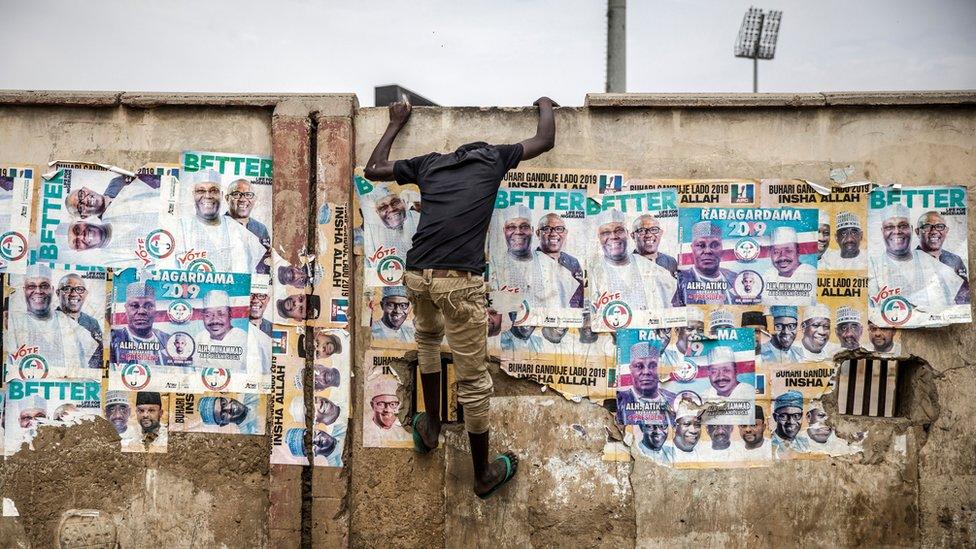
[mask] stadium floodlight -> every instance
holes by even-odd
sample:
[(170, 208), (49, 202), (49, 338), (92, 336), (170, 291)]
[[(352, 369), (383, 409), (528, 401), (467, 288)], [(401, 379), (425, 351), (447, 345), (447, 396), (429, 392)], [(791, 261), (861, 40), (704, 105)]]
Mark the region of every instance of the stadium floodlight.
[(758, 59), (770, 60), (774, 58), (782, 12), (773, 9), (767, 13), (758, 8), (750, 7), (746, 13), (741, 24), (734, 50), (734, 56), (742, 58), (749, 58), (753, 60), (753, 93), (758, 92)]

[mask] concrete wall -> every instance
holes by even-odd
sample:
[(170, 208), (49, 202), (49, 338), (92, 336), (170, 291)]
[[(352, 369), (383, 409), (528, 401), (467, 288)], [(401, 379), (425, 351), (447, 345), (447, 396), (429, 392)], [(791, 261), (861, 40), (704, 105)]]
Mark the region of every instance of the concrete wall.
[[(976, 413), (976, 340), (969, 325), (906, 334), (903, 347), (932, 365), (920, 371), (907, 417), (890, 420), (833, 418), (840, 433), (871, 432), (864, 456), (815, 462), (785, 462), (768, 469), (724, 471), (672, 471), (640, 465), (601, 462), (600, 453), (612, 418), (598, 406), (572, 403), (497, 372), (492, 417), (493, 446), (514, 448), (524, 458), (519, 480), (487, 503), (471, 497), (467, 440), (458, 429), (448, 433), (446, 447), (422, 458), (404, 450), (362, 449), (360, 414), (353, 410), (345, 471), (273, 469), (269, 465), (265, 438), (172, 433), (167, 455), (120, 454), (114, 429), (102, 419), (70, 429), (43, 429), (32, 450), (21, 452), (0, 465), (0, 494), (14, 500), (22, 517), (0, 521), (1, 546), (52, 547), (63, 511), (82, 508), (98, 509), (125, 546), (342, 546), (658, 546), (730, 545), (921, 546), (976, 544), (976, 428), (969, 419)], [(854, 164), (856, 176), (883, 182), (968, 184), (976, 180), (976, 95), (949, 95), (655, 96), (595, 96), (587, 108), (558, 110), (557, 148), (530, 165), (623, 170), (636, 177), (797, 177), (824, 181), (830, 168)], [(149, 161), (175, 161), (186, 147), (276, 155), (276, 164), (293, 179), (286, 188), (299, 194), (306, 176), (320, 198), (348, 196), (348, 157), (362, 165), (387, 122), (384, 109), (360, 109), (353, 119), (342, 113), (355, 99), (320, 97), (0, 93), (0, 162), (43, 164), (52, 159), (95, 160), (132, 168)], [(533, 134), (536, 121), (533, 109), (418, 108), (393, 150), (395, 158), (448, 149), (469, 141), (515, 142)], [(367, 334), (359, 330), (354, 371), (360, 381)], [(307, 233), (287, 230), (296, 254)], [(354, 407), (361, 410), (361, 391), (353, 389)]]
[[(644, 464), (607, 464), (600, 461), (604, 429), (613, 423), (608, 413), (590, 404), (573, 404), (496, 371), (496, 398), (492, 402), (493, 448), (513, 448), (523, 460), (519, 479), (492, 501), (481, 502), (470, 496), (471, 469), (463, 432), (451, 432), (447, 447), (420, 459), (407, 451), (354, 449), (350, 497), (353, 545), (365, 546), (391, 539), (395, 545), (505, 546), (700, 546), (704, 545), (907, 546), (974, 545), (976, 536), (976, 426), (969, 420), (976, 411), (976, 342), (971, 325), (904, 334), (904, 349), (929, 361), (920, 371), (907, 419), (833, 418), (839, 433), (870, 432), (863, 457), (779, 463), (770, 469), (675, 471)], [(854, 178), (909, 184), (976, 183), (976, 109), (973, 94), (813, 94), (789, 96), (592, 96), (587, 108), (557, 110), (557, 148), (524, 166), (616, 170), (647, 178), (800, 178), (826, 182), (830, 168), (854, 165)], [(469, 141), (516, 142), (534, 134), (537, 116), (531, 109), (417, 108), (392, 151), (395, 158), (449, 150)], [(362, 165), (388, 122), (384, 108), (366, 108), (356, 115), (356, 160)], [(976, 257), (976, 239), (970, 238), (970, 258)], [(368, 338), (360, 333), (360, 357)]]

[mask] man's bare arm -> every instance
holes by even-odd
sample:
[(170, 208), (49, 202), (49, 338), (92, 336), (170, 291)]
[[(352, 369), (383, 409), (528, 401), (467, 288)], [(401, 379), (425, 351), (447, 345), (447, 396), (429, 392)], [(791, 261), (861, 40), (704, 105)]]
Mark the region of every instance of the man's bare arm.
[(521, 142), (523, 149), (522, 160), (527, 160), (538, 156), (552, 149), (555, 143), (555, 125), (553, 107), (558, 105), (547, 97), (542, 97), (532, 104), (539, 107), (539, 118), (536, 136)]
[(399, 101), (389, 105), (390, 120), (385, 132), (374, 149), (366, 165), (364, 176), (371, 181), (392, 181), (394, 177), (394, 163), (389, 160), (390, 150), (395, 139), (399, 132), (405, 125), (411, 113), (411, 105), (405, 101)]

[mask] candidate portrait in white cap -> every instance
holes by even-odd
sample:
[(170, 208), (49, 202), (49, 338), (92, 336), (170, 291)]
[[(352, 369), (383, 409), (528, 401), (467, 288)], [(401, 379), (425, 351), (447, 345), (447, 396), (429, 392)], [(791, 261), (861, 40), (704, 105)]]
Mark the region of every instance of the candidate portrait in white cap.
[(831, 312), (828, 306), (817, 302), (815, 305), (803, 308), (801, 324), (803, 334), (801, 340), (801, 345), (803, 349), (803, 360), (808, 361), (827, 361), (832, 360), (834, 354), (840, 351), (839, 345), (830, 341), (831, 325)]
[(629, 353), (628, 371), (631, 382), (631, 388), (617, 391), (617, 416), (619, 424), (635, 424), (639, 421), (650, 422), (664, 422), (668, 420), (666, 413), (675, 395), (665, 390), (660, 386), (658, 366), (660, 352), (657, 342), (642, 341), (630, 346)]
[(379, 319), (372, 321), (371, 330), (372, 336), (375, 341), (387, 341), (409, 343), (415, 341), (415, 327), (412, 319), (408, 318), (411, 306), (404, 286), (388, 286), (381, 289), (380, 309), (382, 314)]
[(709, 334), (714, 336), (720, 328), (721, 329), (734, 328), (734, 318), (732, 313), (727, 309), (722, 308), (711, 311), (709, 315)]
[(864, 270), (867, 266), (867, 254), (860, 249), (863, 237), (863, 229), (857, 214), (849, 211), (840, 211), (836, 217), (835, 240), (839, 249), (829, 249), (818, 261), (818, 271), (835, 270)]
[(400, 410), (401, 402), (397, 394), (399, 383), (391, 376), (382, 375), (367, 381), (366, 396), (369, 400), (364, 412), (363, 432), (364, 446), (370, 447), (383, 446), (399, 443), (406, 444), (411, 440), (411, 435), (401, 426), (398, 416)]
[[(229, 294), (222, 290), (209, 290), (203, 299), (202, 320), (205, 329), (194, 336), (196, 344), (194, 366), (227, 367), (233, 369), (241, 369), (248, 360), (248, 332), (233, 325), (232, 303)], [(248, 323), (240, 322), (246, 327)]]
[(407, 217), (407, 205), (403, 199), (397, 193), (393, 192), (384, 184), (377, 184), (369, 195), (374, 199), (374, 208), (381, 222), (386, 228), (396, 230), (402, 229)]
[[(873, 254), (869, 259), (869, 296), (878, 296), (882, 287), (891, 292), (897, 291), (899, 297), (908, 301), (914, 307), (937, 313), (956, 304), (966, 304), (969, 300), (968, 292), (963, 290), (963, 280), (954, 269), (919, 248), (912, 249), (912, 227), (909, 209), (901, 204), (894, 204), (882, 209), (880, 226), (885, 249), (883, 253)], [(868, 301), (872, 307), (883, 305)]]
[(755, 400), (755, 387), (749, 383), (739, 382), (735, 353), (730, 347), (723, 345), (717, 345), (709, 352), (707, 360), (707, 370), (710, 386), (702, 394), (702, 398), (708, 401), (735, 400)]
[[(186, 174), (182, 177), (181, 186), (191, 194), (184, 202), (180, 217), (180, 227), (175, 236), (176, 248), (173, 260), (191, 250), (197, 253), (205, 253), (204, 259), (212, 265), (214, 271), (268, 274), (271, 266), (264, 260), (267, 250), (259, 237), (228, 215), (221, 215), (222, 197), (226, 194), (221, 184), (221, 174), (210, 168)], [(184, 269), (188, 266), (177, 263), (174, 267)], [(185, 211), (191, 202), (194, 211)]]
[(124, 436), (128, 428), (128, 424), (131, 414), (131, 407), (128, 396), (130, 392), (116, 390), (106, 391), (104, 410), (105, 418), (108, 419), (120, 436)]
[(699, 304), (729, 304), (734, 301), (736, 272), (720, 267), (724, 250), (721, 226), (710, 221), (701, 221), (694, 224), (691, 229), (691, 251), (694, 263), (692, 267), (680, 270), (678, 274), (677, 289), (673, 302), (675, 307)]
[(701, 457), (701, 453), (697, 447), (701, 435), (702, 415), (703, 410), (701, 404), (695, 401), (689, 396), (679, 395), (676, 399), (674, 407), (675, 413), (675, 431), (673, 442), (676, 449), (675, 458), (676, 462), (689, 461), (696, 461)]
[(763, 303), (770, 305), (806, 305), (814, 302), (816, 295), (817, 269), (801, 261), (797, 232), (793, 227), (781, 226), (774, 229), (771, 236), (769, 258), (773, 267), (765, 272), (764, 279)]
[(842, 348), (848, 350), (853, 350), (861, 347), (860, 341), (863, 331), (863, 327), (861, 313), (856, 309), (846, 305), (838, 308), (836, 312), (836, 334)]
[(698, 307), (690, 306), (685, 308), (686, 316), (686, 322), (684, 326), (678, 326), (676, 330), (676, 337), (674, 343), (675, 350), (682, 356), (687, 356), (691, 354), (690, 343), (700, 338), (705, 335), (705, 319), (704, 312)]

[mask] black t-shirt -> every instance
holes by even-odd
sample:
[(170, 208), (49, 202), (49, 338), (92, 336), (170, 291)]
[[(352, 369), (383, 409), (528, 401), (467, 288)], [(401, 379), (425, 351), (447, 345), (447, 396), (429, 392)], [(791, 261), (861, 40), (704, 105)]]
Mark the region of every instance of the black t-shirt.
[(394, 175), (398, 183), (417, 183), (421, 193), (421, 217), (406, 258), (406, 268), (415, 269), (435, 268), (453, 269), (482, 274), (485, 268), (485, 243), (496, 196), (500, 183), (507, 171), (518, 166), (523, 154), (522, 144), (496, 146), (479, 142), (461, 146), (455, 152), (446, 154), (435, 153), (394, 162)]

